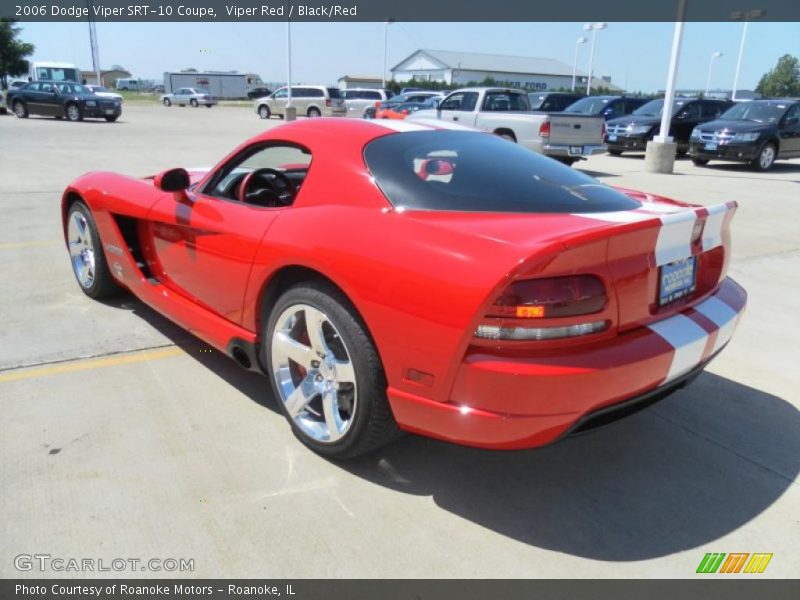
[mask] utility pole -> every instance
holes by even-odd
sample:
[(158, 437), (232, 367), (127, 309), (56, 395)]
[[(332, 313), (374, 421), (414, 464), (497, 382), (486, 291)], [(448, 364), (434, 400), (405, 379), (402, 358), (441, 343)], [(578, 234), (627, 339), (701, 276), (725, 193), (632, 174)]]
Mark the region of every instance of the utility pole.
[(95, 23), (92, 17), (93, 13), (93, 0), (87, 0), (88, 18), (90, 41), (93, 69), (95, 72), (97, 85), (102, 85), (100, 74), (100, 70), (99, 51), (96, 30)]

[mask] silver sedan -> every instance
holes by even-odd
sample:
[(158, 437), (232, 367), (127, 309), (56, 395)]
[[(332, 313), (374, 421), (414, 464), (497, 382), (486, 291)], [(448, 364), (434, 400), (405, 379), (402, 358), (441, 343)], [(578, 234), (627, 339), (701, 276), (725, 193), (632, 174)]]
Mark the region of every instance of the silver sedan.
[(181, 88), (174, 92), (161, 97), (164, 105), (168, 107), (174, 104), (181, 106), (189, 105), (196, 107), (200, 105), (204, 105), (210, 107), (218, 103), (217, 98), (201, 90), (197, 90), (193, 88)]

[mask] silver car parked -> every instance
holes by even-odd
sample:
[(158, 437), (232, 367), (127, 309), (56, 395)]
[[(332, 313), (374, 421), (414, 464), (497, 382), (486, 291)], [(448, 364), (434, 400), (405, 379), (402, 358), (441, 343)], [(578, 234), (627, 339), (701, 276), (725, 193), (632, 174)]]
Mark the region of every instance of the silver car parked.
[[(338, 88), (315, 85), (292, 85), (291, 90), (291, 104), (296, 110), (296, 114), (309, 117), (332, 116), (344, 116), (346, 112), (344, 100)], [(255, 112), (263, 119), (268, 119), (273, 115), (284, 116), (289, 94), (288, 87), (284, 86), (278, 89), (270, 95), (255, 100), (254, 104)]]
[(198, 90), (193, 88), (180, 88), (173, 93), (162, 95), (162, 101), (164, 105), (168, 107), (174, 104), (181, 106), (189, 105), (196, 107), (203, 105), (210, 107), (218, 103), (217, 98), (202, 90)]
[(346, 116), (350, 117), (365, 118), (368, 116), (367, 109), (374, 109), (377, 103), (383, 102), (387, 100), (388, 96), (385, 90), (379, 89), (346, 89), (341, 91), (344, 98), (346, 109)]

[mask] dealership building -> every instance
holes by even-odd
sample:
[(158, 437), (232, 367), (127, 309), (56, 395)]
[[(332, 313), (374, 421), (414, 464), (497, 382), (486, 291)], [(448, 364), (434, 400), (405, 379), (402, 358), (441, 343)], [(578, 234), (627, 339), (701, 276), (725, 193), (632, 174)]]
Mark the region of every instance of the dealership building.
[[(474, 82), (480, 82), (490, 76), (499, 84), (526, 89), (533, 91), (556, 90), (560, 88), (570, 89), (572, 82), (572, 66), (555, 59), (485, 54), (479, 53), (419, 49), (391, 69), (393, 80), (399, 82), (412, 80), (443, 82), (451, 86), (459, 86)], [(613, 85), (608, 77), (593, 77), (592, 86), (609, 88), (613, 91), (623, 91), (618, 87)], [(586, 73), (578, 70), (577, 86), (586, 85), (587, 78)]]

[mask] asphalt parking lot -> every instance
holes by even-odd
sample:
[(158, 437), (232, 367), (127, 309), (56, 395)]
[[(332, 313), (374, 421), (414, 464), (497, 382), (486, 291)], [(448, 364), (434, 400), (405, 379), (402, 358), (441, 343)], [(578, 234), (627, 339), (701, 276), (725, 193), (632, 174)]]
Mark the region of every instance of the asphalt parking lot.
[[(798, 348), (800, 279), (800, 160), (781, 161), (767, 175), (722, 162), (703, 169), (681, 159), (672, 175), (645, 174), (642, 155), (594, 157), (576, 167), (604, 181), (706, 205), (734, 199), (741, 205), (732, 225), (734, 253), (729, 272), (749, 291), (749, 307), (731, 344), (693, 385), (648, 410), (602, 430), (535, 451), (489, 453), (410, 436), (377, 453), (347, 464), (330, 463), (305, 449), (292, 435), (264, 378), (245, 371), (129, 296), (106, 304), (86, 299), (75, 283), (62, 239), (59, 208), (61, 190), (75, 176), (94, 169), (146, 175), (171, 167), (211, 165), (246, 138), (282, 121), (261, 121), (251, 110), (229, 107), (196, 109), (127, 105), (118, 124), (0, 117), (0, 162), (3, 172), (0, 253), (0, 408), (3, 414), (0, 441), (0, 577), (66, 575), (15, 570), (14, 556), (36, 553), (68, 558), (194, 558), (194, 572), (168, 574), (199, 577), (691, 577), (706, 552), (762, 552), (775, 554), (763, 577), (796, 577), (800, 570), (800, 352)], [(124, 574), (160, 577), (162, 572)]]

